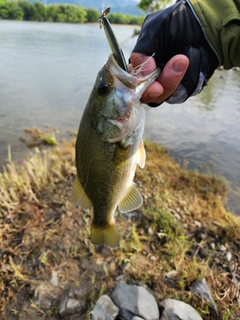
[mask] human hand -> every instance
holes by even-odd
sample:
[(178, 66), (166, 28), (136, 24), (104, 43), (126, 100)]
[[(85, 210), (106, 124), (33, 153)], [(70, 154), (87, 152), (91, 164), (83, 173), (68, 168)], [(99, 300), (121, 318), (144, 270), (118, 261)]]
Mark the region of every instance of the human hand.
[[(153, 56), (154, 59), (149, 60), (147, 63), (146, 73), (151, 72), (156, 66), (161, 68), (162, 72), (159, 77), (143, 95), (142, 101), (147, 102), (150, 106), (155, 107), (160, 103), (164, 101), (171, 103), (181, 103), (191, 96), (198, 94), (207, 83), (208, 80), (212, 75), (219, 63), (217, 57), (205, 38), (204, 34), (200, 25), (185, 0), (181, 0), (164, 10), (156, 12), (147, 16), (144, 22), (139, 36), (130, 58), (133, 67), (135, 67), (147, 59), (146, 57)], [(183, 71), (176, 67), (182, 65)], [(148, 103), (150, 99), (152, 103)], [(156, 93), (159, 89), (159, 94)], [(188, 66), (185, 64), (189, 62)]]
[[(173, 94), (178, 87), (181, 81), (184, 76), (189, 64), (189, 59), (184, 55), (176, 55), (168, 61), (166, 65), (156, 80), (144, 93), (141, 99), (141, 103), (147, 103), (151, 106), (154, 106), (153, 103), (157, 105), (161, 104), (164, 101)], [(146, 56), (140, 53), (132, 53), (130, 58), (132, 65), (132, 69), (137, 67), (144, 62), (147, 61), (142, 72), (144, 76), (145, 75), (155, 70), (156, 64), (154, 59), (149, 59), (149, 56)]]

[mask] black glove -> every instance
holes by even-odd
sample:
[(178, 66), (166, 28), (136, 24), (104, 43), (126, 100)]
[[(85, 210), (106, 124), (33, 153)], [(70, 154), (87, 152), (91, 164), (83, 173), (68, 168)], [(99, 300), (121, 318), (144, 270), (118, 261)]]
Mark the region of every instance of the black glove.
[[(145, 19), (139, 36), (133, 52), (142, 53), (149, 56), (153, 55), (157, 66), (163, 69), (166, 63), (176, 54), (185, 54), (189, 59), (190, 63), (186, 73), (178, 88), (166, 102), (171, 103), (179, 103), (183, 102), (191, 96), (199, 93), (206, 84), (208, 80), (213, 74), (219, 63), (218, 59), (214, 52), (208, 43), (205, 37), (201, 27), (188, 4), (185, 0), (181, 0), (168, 8), (148, 15)], [(152, 107), (159, 106), (155, 103), (148, 104)]]

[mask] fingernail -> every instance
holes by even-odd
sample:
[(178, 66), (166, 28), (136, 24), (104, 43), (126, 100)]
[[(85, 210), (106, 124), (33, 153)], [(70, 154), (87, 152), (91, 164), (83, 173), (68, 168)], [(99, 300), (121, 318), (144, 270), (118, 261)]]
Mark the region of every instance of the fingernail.
[(187, 67), (187, 65), (185, 61), (176, 61), (173, 66), (173, 70), (177, 73), (181, 73), (185, 71)]

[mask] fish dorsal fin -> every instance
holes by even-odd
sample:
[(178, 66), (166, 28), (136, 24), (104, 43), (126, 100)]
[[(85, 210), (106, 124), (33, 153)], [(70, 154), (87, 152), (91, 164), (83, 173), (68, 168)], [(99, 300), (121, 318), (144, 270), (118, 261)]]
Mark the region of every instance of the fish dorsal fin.
[(129, 212), (134, 210), (138, 208), (142, 205), (143, 201), (142, 195), (141, 195), (136, 186), (133, 182), (127, 193), (123, 199), (121, 201), (118, 206), (119, 211), (123, 213)]
[(138, 148), (138, 157), (137, 162), (141, 169), (143, 169), (145, 165), (146, 155), (146, 154), (144, 146), (143, 140), (142, 140)]
[(73, 184), (72, 193), (73, 203), (74, 201), (75, 205), (82, 205), (80, 206), (84, 209), (87, 209), (91, 207), (91, 202), (87, 195), (86, 194), (84, 190), (78, 177), (79, 176), (76, 176)]

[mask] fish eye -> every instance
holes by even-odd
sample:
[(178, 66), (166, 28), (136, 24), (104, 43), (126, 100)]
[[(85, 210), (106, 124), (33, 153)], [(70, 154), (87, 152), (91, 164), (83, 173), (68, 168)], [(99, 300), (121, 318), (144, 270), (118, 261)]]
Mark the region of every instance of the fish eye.
[(108, 84), (106, 83), (100, 83), (98, 87), (98, 92), (101, 94), (106, 94), (108, 91)]

